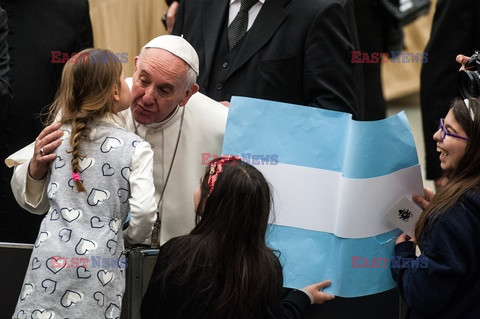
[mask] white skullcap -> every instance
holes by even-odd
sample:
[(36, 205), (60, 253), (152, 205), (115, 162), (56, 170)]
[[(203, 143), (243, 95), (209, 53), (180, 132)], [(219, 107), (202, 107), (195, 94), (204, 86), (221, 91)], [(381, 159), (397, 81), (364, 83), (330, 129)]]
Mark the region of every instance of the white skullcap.
[(193, 46), (182, 37), (173, 35), (163, 35), (155, 38), (148, 42), (143, 48), (156, 48), (163, 49), (177, 56), (183, 60), (195, 71), (198, 77), (199, 71), (199, 61), (198, 56)]

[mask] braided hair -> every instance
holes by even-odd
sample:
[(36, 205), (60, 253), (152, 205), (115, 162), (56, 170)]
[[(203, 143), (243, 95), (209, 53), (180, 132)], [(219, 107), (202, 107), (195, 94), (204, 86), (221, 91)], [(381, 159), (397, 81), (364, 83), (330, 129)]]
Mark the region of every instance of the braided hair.
[(48, 123), (58, 121), (64, 124), (71, 124), (70, 140), (72, 159), (72, 175), (77, 191), (86, 192), (80, 177), (80, 160), (87, 155), (82, 153), (82, 144), (86, 139), (87, 131), (92, 121), (114, 113), (114, 107), (113, 90), (116, 84), (120, 88), (120, 77), (122, 73), (122, 66), (118, 58), (112, 51), (105, 49), (86, 49), (71, 57), (66, 63), (63, 69), (61, 80), (55, 99), (50, 108)]

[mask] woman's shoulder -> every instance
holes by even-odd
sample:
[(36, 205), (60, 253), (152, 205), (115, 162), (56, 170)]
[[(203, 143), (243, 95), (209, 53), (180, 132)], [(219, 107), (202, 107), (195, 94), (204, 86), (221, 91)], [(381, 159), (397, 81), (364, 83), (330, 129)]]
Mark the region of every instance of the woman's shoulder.
[(461, 200), (468, 203), (470, 207), (476, 209), (474, 210), (478, 210), (479, 207), (480, 209), (480, 188), (478, 191), (472, 190), (467, 191), (461, 198)]
[(160, 251), (163, 253), (167, 253), (178, 250), (181, 246), (182, 247), (189, 244), (187, 243), (190, 242), (189, 237), (189, 235), (186, 235), (182, 236), (174, 237), (166, 241), (162, 246), (161, 244)]
[(474, 190), (470, 190), (464, 193), (457, 202), (448, 210), (448, 214), (446, 214), (446, 219), (454, 219), (460, 221), (466, 219), (471, 221), (475, 221), (477, 220), (480, 224), (480, 193)]
[(182, 236), (176, 237), (170, 239), (166, 242), (160, 246), (156, 263), (156, 268), (163, 270), (169, 265), (170, 265), (172, 261), (178, 259), (179, 252), (185, 252), (187, 239), (186, 236)]
[(462, 195), (459, 200), (447, 209), (444, 213), (439, 216), (434, 228), (439, 236), (449, 234), (454, 235), (459, 238), (465, 237), (469, 237), (474, 234), (477, 233), (480, 228), (480, 194), (471, 190)]

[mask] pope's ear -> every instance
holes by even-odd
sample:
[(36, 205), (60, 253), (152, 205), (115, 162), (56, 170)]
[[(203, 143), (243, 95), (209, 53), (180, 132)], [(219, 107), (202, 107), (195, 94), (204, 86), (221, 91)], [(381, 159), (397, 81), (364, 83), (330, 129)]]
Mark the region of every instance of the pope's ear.
[(185, 96), (181, 102), (180, 101), (180, 106), (185, 106), (192, 95), (198, 92), (199, 89), (199, 85), (198, 84), (194, 84), (186, 91)]

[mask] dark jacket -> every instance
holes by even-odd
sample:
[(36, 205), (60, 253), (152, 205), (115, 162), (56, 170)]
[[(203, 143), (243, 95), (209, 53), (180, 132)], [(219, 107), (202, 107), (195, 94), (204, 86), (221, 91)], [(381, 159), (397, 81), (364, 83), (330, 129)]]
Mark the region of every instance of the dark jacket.
[(1, 108), (0, 112), (1, 120), (4, 121), (11, 99), (11, 91), (8, 78), (9, 74), (10, 65), (8, 50), (8, 45), (7, 38), (8, 32), (7, 15), (6, 11), (0, 8), (0, 108)]
[[(423, 260), (414, 266), (394, 267), (391, 263), (393, 279), (397, 281), (399, 290), (401, 295), (410, 309), (410, 319), (425, 319), (429, 318), (442, 319), (475, 319), (480, 318), (480, 194), (469, 191), (456, 203), (440, 216), (431, 229), (424, 236), (421, 243)], [(397, 257), (405, 258), (415, 258), (415, 248), (412, 242), (397, 244), (395, 248)]]
[[(359, 105), (360, 84), (359, 77), (361, 73), (360, 65), (351, 63), (351, 51), (358, 49), (358, 41), (354, 19), (353, 4), (350, 0), (310, 0), (306, 1), (288, 0), (266, 0), (252, 26), (247, 33), (239, 50), (235, 60), (228, 64), (228, 74), (223, 82), (217, 84), (215, 70), (221, 70), (226, 64), (223, 56), (217, 56), (217, 50), (228, 41), (223, 36), (227, 27), (229, 1), (221, 0), (181, 0), (172, 34), (182, 35), (190, 42), (199, 54), (200, 64), (200, 74), (198, 80), (200, 91), (217, 100), (230, 100), (231, 96), (245, 96), (348, 112), (358, 116), (361, 111)], [(210, 92), (216, 92), (215, 98)]]
[(0, 157), (2, 161), (0, 168), (0, 183), (2, 208), (0, 212), (0, 241), (12, 242), (33, 243), (38, 234), (38, 230), (42, 217), (33, 215), (20, 208), (16, 202), (11, 191), (10, 182), (12, 170), (2, 163), (6, 157), (34, 141), (44, 126), (41, 120), (41, 111), (53, 101), (64, 63), (52, 63), (52, 51), (56, 51), (69, 56), (73, 53), (85, 48), (93, 46), (93, 37), (89, 13), (88, 0), (0, 0), (1, 7), (7, 11), (9, 33), (7, 39), (9, 48), (10, 64), (9, 81), (14, 96), (7, 114), (0, 125), (1, 139)]
[[(208, 319), (212, 318), (212, 306), (205, 302), (205, 293), (199, 290), (194, 280), (187, 285), (178, 286), (172, 278), (168, 278), (165, 283), (160, 279), (163, 271), (167, 268), (169, 261), (179, 248), (178, 244), (182, 237), (178, 237), (170, 240), (161, 246), (154, 270), (151, 277), (148, 288), (142, 300), (141, 313), (141, 317), (145, 319), (154, 319), (158, 318), (171, 319), (180, 319), (184, 318), (197, 319)], [(303, 292), (298, 290), (282, 288), (280, 284), (279, 289), (283, 289), (284, 299), (280, 303), (274, 318), (303, 318), (303, 314), (310, 304), (310, 298)], [(262, 313), (252, 313), (248, 315), (253, 319), (259, 319), (268, 318)], [(279, 261), (278, 266), (278, 270), (281, 275), (282, 269)], [(201, 271), (203, 267), (199, 266), (193, 271)], [(221, 283), (212, 285), (214, 287), (221, 287)], [(250, 301), (254, 303), (255, 299)]]

